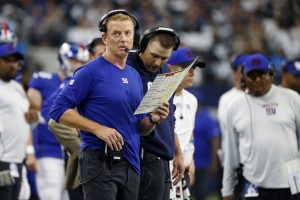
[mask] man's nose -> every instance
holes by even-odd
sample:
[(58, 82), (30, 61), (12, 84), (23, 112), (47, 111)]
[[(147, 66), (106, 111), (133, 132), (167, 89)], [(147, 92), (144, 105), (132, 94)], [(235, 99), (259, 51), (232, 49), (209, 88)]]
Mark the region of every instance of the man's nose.
[(160, 67), (162, 63), (162, 59), (158, 58), (155, 60), (155, 64)]

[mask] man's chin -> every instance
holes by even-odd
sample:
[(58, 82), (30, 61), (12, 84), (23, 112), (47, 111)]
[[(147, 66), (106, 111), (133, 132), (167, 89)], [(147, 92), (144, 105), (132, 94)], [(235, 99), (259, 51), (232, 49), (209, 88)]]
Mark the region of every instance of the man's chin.
[(8, 82), (15, 79), (16, 77), (17, 76), (13, 77), (7, 76), (8, 77), (3, 77), (2, 79), (4, 82)]
[(7, 74), (6, 79), (7, 80), (12, 80), (16, 78), (17, 76), (17, 72), (11, 72)]

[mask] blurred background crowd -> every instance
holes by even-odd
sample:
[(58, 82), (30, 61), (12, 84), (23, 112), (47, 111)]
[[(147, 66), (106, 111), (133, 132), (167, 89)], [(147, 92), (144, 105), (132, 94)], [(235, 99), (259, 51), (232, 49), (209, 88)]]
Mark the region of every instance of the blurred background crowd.
[(165, 25), (173, 28), (179, 33), (182, 44), (190, 48), (207, 63), (206, 69), (198, 72), (194, 83), (194, 87), (200, 87), (204, 94), (203, 104), (212, 108), (216, 107), (221, 94), (232, 86), (233, 82), (231, 77), (230, 60), (233, 55), (242, 53), (261, 52), (269, 56), (274, 63), (277, 69), (278, 78), (280, 78), (282, 62), (287, 59), (293, 59), (298, 58), (300, 51), (300, 2), (296, 0), (145, 0), (141, 1), (135, 0), (48, 0), (41, 1), (34, 0), (2, 0), (0, 7), (0, 21), (6, 22), (17, 35), (18, 39), (17, 48), (28, 57), (23, 67), (29, 73), (36, 70), (56, 71), (56, 53), (59, 46), (66, 41), (86, 43), (92, 38), (101, 36), (98, 30), (99, 19), (111, 9), (123, 8), (134, 14), (140, 22), (142, 32), (148, 28), (159, 25)]
[[(23, 83), (26, 89), (26, 84), (34, 71), (45, 71), (54, 72), (58, 70), (57, 53), (60, 46), (67, 41), (86, 44), (92, 39), (101, 35), (98, 29), (98, 24), (102, 16), (112, 9), (125, 9), (136, 16), (139, 22), (142, 34), (146, 29), (159, 25), (174, 28), (179, 35), (182, 45), (188, 47), (206, 63), (205, 70), (195, 68), (195, 78), (193, 87), (202, 92), (195, 95), (202, 106), (207, 108), (215, 119), (220, 96), (231, 88), (234, 83), (232, 76), (231, 62), (233, 57), (238, 54), (249, 54), (255, 52), (259, 52), (268, 56), (274, 64), (277, 72), (275, 83), (281, 80), (281, 68), (285, 61), (299, 59), (300, 51), (300, 0), (141, 0), (63, 0), (1, 0), (0, 9), (0, 22), (5, 22), (17, 35), (17, 49), (25, 55), (25, 60), (22, 64)], [(207, 185), (219, 192), (220, 186), (220, 181), (218, 177), (215, 181), (210, 181)], [(207, 126), (214, 128), (206, 121)]]

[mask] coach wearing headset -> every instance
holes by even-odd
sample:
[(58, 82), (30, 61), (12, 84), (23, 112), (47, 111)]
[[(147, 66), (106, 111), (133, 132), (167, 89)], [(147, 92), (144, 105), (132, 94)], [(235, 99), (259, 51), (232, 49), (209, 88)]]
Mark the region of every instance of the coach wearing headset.
[(283, 87), (292, 89), (300, 94), (300, 59), (296, 59), (298, 60), (292, 60), (285, 63), (282, 67), (282, 76), (280, 85)]
[(231, 200), (235, 199), (233, 193), (234, 186), (236, 179), (234, 175), (234, 169), (240, 162), (243, 166), (244, 188), (244, 195), (245, 199), (263, 200), (280, 200), (299, 199), (292, 194), (290, 189), (298, 184), (293, 181), (289, 182), (289, 178), (293, 180), (300, 177), (291, 175), (300, 169), (294, 163), (299, 162), (299, 156), (298, 151), (300, 128), (300, 98), (298, 94), (292, 90), (276, 86), (272, 83), (272, 79), (275, 73), (275, 69), (270, 61), (263, 54), (250, 54), (246, 59), (242, 71), (242, 83), (245, 89), (245, 95), (237, 97), (229, 106), (227, 116), (227, 122), (226, 137), (224, 143), (225, 152), (222, 195), (224, 200)]
[[(121, 200), (137, 200), (140, 169), (139, 149), (140, 139), (140, 134), (146, 135), (152, 131), (156, 125), (150, 122), (159, 123), (168, 116), (169, 111), (167, 102), (162, 105), (154, 111), (150, 117), (143, 115), (135, 115), (133, 114), (143, 97), (143, 90), (140, 76), (135, 69), (126, 64), (128, 55), (124, 50), (132, 48), (134, 39), (137, 21), (131, 14), (124, 10), (113, 10), (103, 17), (99, 24), (100, 31), (104, 32), (102, 36), (106, 49), (103, 55), (90, 62), (83, 67), (77, 70), (68, 84), (63, 89), (54, 101), (51, 109), (50, 114), (53, 119), (71, 127), (79, 129), (82, 140), (81, 151), (79, 159), (80, 177), (83, 188), (84, 198), (87, 200), (95, 200), (99, 199), (106, 200), (116, 199)], [(78, 113), (72, 109), (77, 106)]]
[[(170, 112), (166, 119), (162, 122), (150, 121), (157, 126), (150, 135), (141, 138), (141, 181), (139, 191), (139, 200), (169, 200), (170, 196), (170, 190), (172, 179), (169, 168), (169, 162), (174, 158), (173, 167), (174, 165), (173, 176), (174, 183), (177, 184), (182, 179), (184, 171), (183, 157), (177, 137), (174, 131), (174, 113), (173, 96), (169, 101), (170, 106), (169, 108)], [(172, 51), (177, 49), (180, 43), (179, 37), (173, 29), (161, 26), (158, 26), (145, 31), (141, 39), (139, 46), (138, 53), (130, 53), (126, 63), (136, 68), (142, 79), (144, 95), (148, 91), (152, 83), (158, 74), (170, 72), (168, 67), (165, 64), (171, 56)]]

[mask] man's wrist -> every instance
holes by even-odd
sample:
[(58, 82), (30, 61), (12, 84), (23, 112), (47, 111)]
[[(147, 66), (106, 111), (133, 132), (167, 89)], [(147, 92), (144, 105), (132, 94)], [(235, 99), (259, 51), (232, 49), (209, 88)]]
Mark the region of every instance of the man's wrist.
[(26, 148), (26, 153), (27, 155), (31, 154), (35, 154), (34, 146), (32, 145), (27, 145)]
[(153, 125), (158, 125), (160, 123), (158, 122), (154, 122), (152, 118), (152, 112), (149, 116), (149, 119), (150, 123), (155, 124)]

